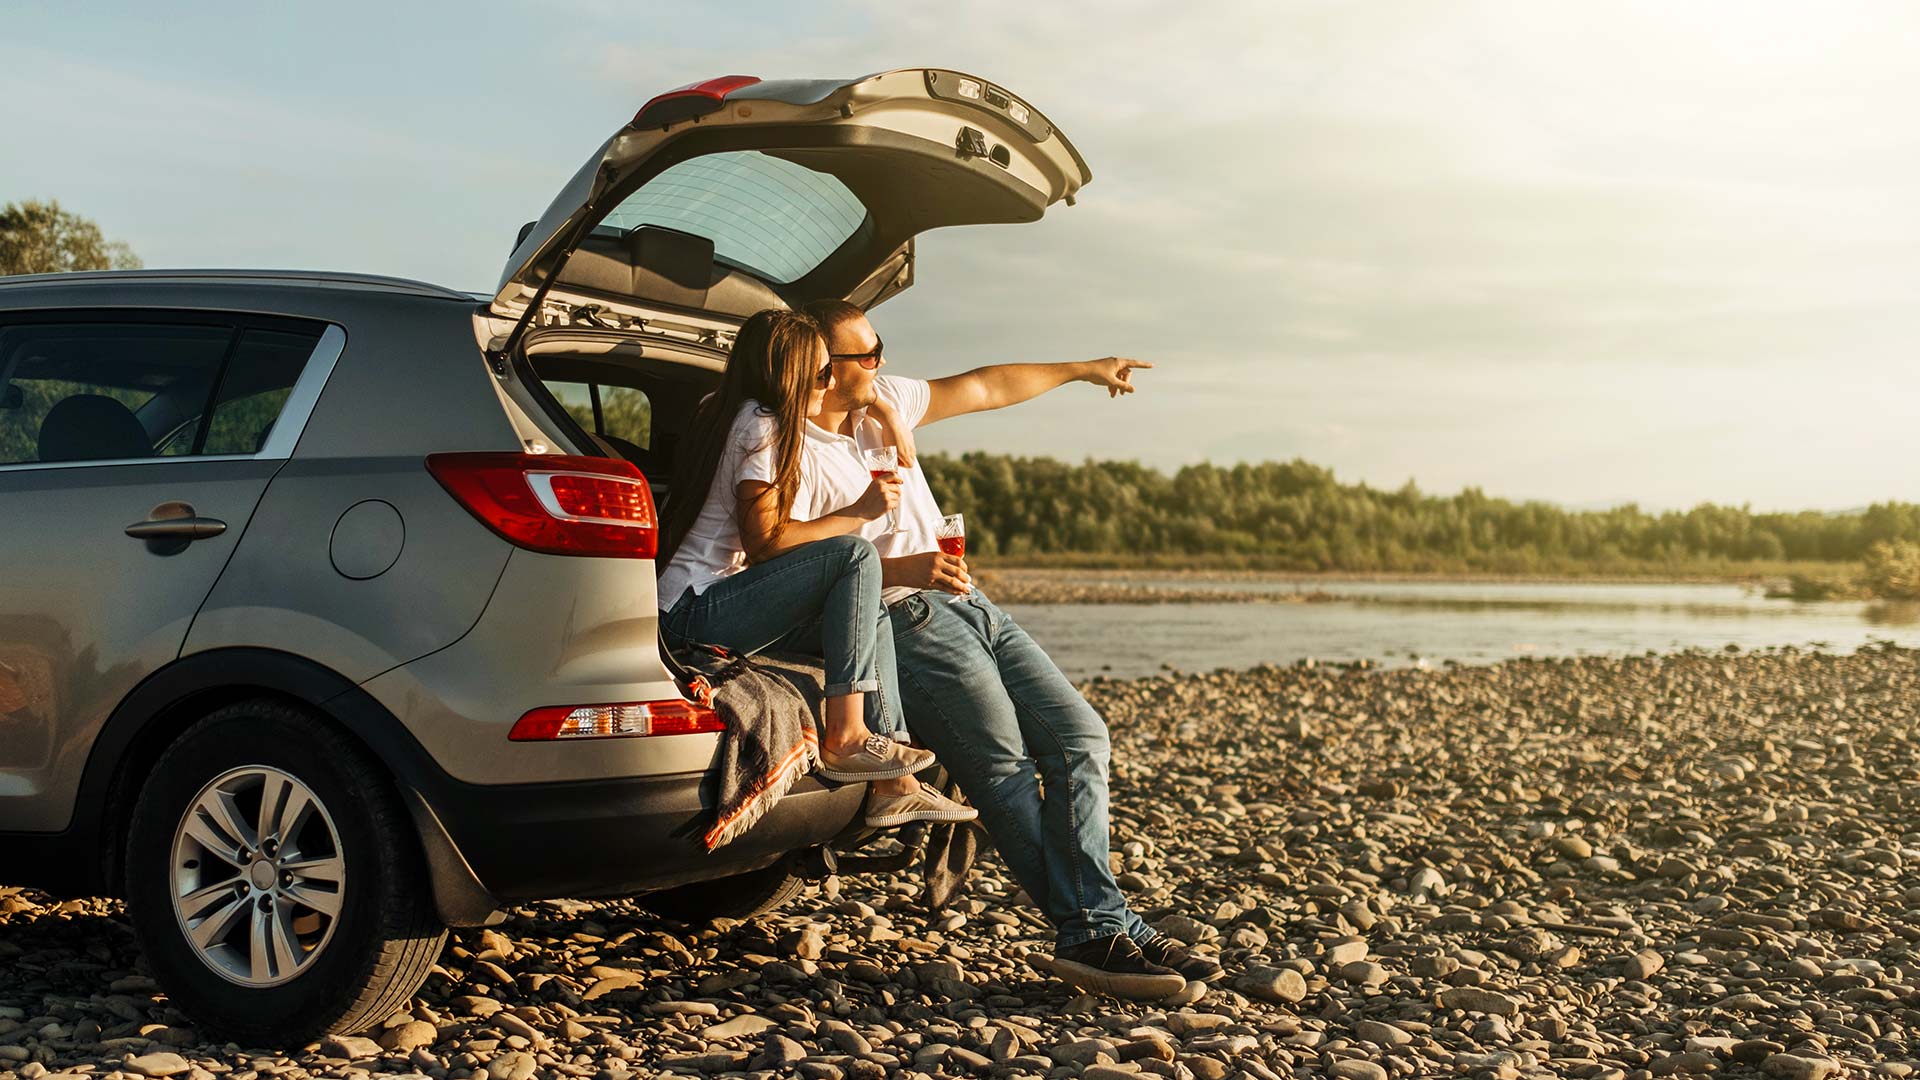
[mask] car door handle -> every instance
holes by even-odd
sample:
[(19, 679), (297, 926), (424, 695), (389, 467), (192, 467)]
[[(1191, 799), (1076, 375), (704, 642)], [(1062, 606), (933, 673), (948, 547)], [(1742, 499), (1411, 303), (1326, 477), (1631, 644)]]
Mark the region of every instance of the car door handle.
[(165, 517), (155, 517), (127, 526), (124, 531), (130, 537), (145, 540), (178, 540), (191, 541), (205, 539), (221, 535), (228, 528), (225, 522), (217, 519), (194, 516), (190, 507), (186, 507), (187, 514), (183, 516)]

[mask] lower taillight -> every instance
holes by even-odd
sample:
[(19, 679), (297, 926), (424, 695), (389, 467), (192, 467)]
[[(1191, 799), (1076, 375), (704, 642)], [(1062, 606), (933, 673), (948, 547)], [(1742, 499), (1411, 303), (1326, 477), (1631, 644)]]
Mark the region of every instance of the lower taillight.
[(552, 554), (607, 557), (654, 558), (658, 548), (658, 521), (649, 485), (641, 471), (630, 462), (604, 458), (506, 453), (430, 454), (427, 469), (469, 512), (498, 535), (523, 548)]
[(508, 736), (513, 741), (531, 741), (632, 736), (648, 736), (718, 732), (724, 730), (724, 723), (714, 710), (683, 700), (579, 706), (554, 706), (530, 710), (515, 723)]

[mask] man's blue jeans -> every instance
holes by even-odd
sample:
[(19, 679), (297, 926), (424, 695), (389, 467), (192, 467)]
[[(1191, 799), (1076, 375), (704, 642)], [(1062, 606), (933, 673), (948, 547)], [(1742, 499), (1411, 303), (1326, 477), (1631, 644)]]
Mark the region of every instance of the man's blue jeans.
[(1053, 923), (1061, 948), (1124, 932), (1143, 943), (1156, 935), (1128, 906), (1110, 868), (1108, 769), (1111, 753), (1106, 724), (1028, 634), (977, 589), (962, 601), (949, 604), (950, 594), (928, 591), (900, 600), (890, 608), (899, 668), (901, 701), (911, 734), (933, 751), (976, 808), (1014, 877)]
[(890, 737), (902, 726), (893, 637), (880, 598), (881, 563), (872, 543), (860, 537), (849, 535), (812, 542), (715, 582), (696, 596), (689, 590), (660, 620), (661, 630), (671, 640), (700, 642), (752, 654), (772, 648), (823, 656), (825, 665), (825, 694), (832, 696), (865, 692), (864, 712), (867, 729)]

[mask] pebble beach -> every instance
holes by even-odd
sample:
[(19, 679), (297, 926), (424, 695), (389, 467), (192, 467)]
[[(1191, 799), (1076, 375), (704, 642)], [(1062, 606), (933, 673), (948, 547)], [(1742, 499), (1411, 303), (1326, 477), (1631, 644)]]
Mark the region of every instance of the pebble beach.
[(1045, 974), (1050, 935), (990, 853), (965, 894), (941, 912), (921, 909), (913, 874), (829, 879), (761, 919), (694, 929), (657, 918), (635, 902), (554, 901), (517, 908), (501, 927), (458, 931), (413, 1006), (370, 1034), (273, 1049), (209, 1042), (151, 983), (119, 904), (0, 888), (0, 1080), (56, 1075), (226, 1077), (417, 1075), (455, 1080), (754, 1075), (846, 1080), (955, 1076), (1195, 1080), (1460, 1076), (1637, 1080), (1658, 1076), (1817, 1078), (1912, 1075), (1920, 1063), (1920, 652), (1880, 646), (1842, 655), (1788, 649), (1550, 660), (1419, 670), (1299, 665), (1084, 684), (1113, 729), (1114, 864), (1137, 909), (1161, 930), (1222, 956), (1226, 979), (1159, 1003), (1082, 996)]

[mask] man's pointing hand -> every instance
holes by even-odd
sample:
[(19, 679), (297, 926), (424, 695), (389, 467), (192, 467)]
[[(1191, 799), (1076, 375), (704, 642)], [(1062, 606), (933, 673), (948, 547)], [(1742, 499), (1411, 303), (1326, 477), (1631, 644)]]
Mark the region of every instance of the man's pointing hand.
[(1118, 357), (1109, 357), (1087, 362), (1084, 380), (1109, 389), (1110, 398), (1133, 392), (1137, 389), (1130, 381), (1131, 371), (1137, 368), (1151, 369), (1154, 365), (1150, 362)]
[(1003, 408), (1026, 401), (1078, 380), (1106, 388), (1111, 399), (1137, 390), (1130, 377), (1134, 369), (1154, 367), (1148, 362), (1118, 356), (1095, 360), (1046, 363), (992, 365), (929, 382), (929, 404), (919, 423), (925, 425), (948, 417)]

